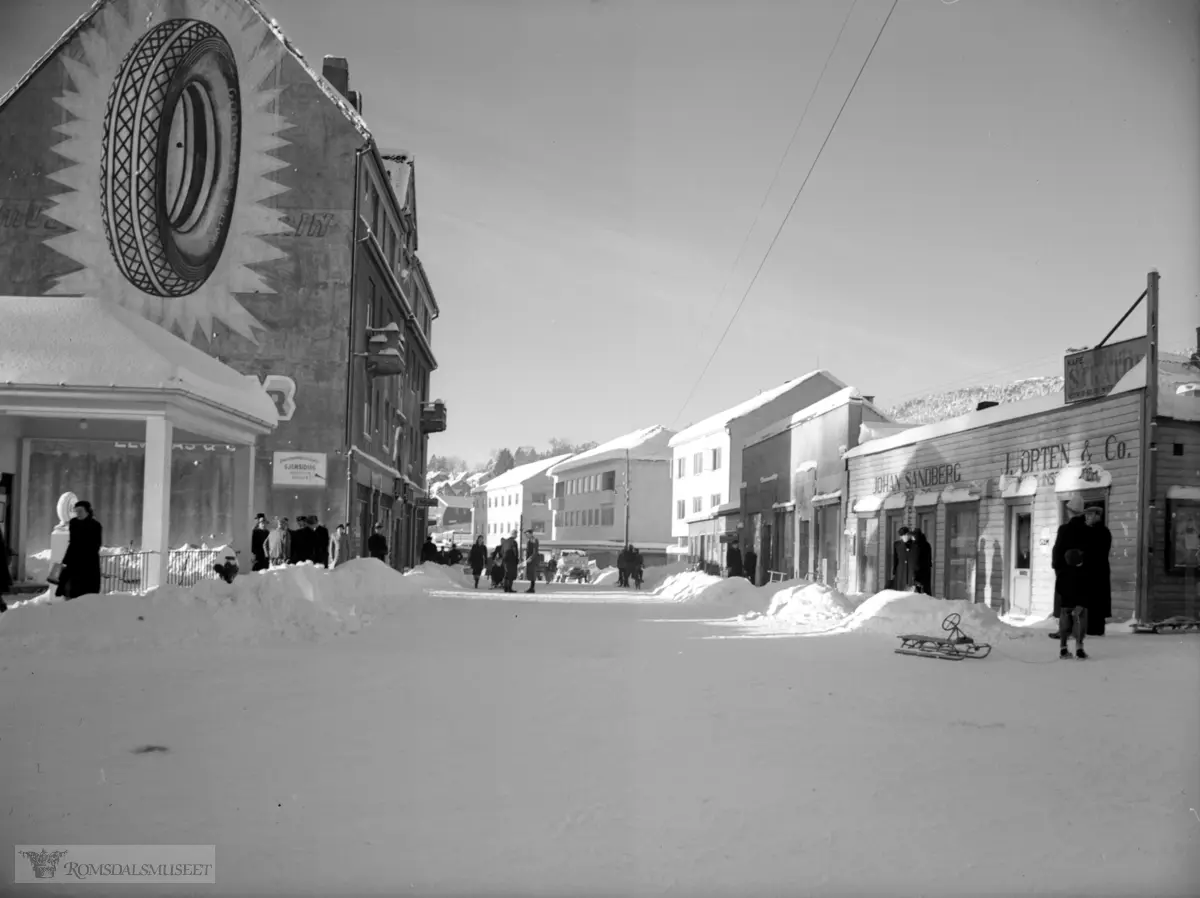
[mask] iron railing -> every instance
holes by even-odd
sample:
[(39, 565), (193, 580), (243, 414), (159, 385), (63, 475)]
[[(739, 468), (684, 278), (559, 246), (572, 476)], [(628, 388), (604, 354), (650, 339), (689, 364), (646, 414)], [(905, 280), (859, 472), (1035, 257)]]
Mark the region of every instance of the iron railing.
[[(103, 593), (120, 592), (137, 592), (146, 589), (151, 556), (157, 553), (145, 551), (135, 551), (101, 555), (101, 589)], [(168, 554), (166, 585), (190, 587), (205, 579), (218, 579), (213, 566), (221, 561), (226, 553), (222, 550), (200, 549), (171, 550)]]

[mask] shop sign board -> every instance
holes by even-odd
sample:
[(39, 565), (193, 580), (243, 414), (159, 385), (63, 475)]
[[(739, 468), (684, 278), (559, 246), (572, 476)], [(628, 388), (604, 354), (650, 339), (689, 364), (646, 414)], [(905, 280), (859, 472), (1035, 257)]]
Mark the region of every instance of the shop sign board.
[(1064, 362), (1064, 378), (1065, 404), (1106, 396), (1128, 371), (1134, 367), (1147, 355), (1147, 342), (1145, 336), (1066, 355)]
[(301, 487), (322, 487), (326, 486), (327, 457), (325, 453), (278, 451), (273, 453), (272, 479), (274, 486)]

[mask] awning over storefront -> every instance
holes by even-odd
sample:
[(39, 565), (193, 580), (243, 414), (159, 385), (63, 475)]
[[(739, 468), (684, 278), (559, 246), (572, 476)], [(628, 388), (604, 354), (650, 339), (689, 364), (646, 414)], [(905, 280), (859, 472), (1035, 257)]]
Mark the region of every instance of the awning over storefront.
[(940, 497), (940, 493), (936, 491), (926, 491), (924, 492), (919, 492), (914, 495), (912, 505), (917, 508), (936, 506)]
[(893, 493), (884, 498), (882, 507), (886, 510), (892, 510), (904, 508), (907, 503), (907, 495), (904, 493)]
[(1112, 476), (1110, 472), (1096, 465), (1074, 465), (1066, 467), (1059, 471), (1055, 481), (1055, 492), (1060, 493), (1112, 488)]
[(1038, 480), (1036, 476), (1023, 476), (1001, 475), (998, 485), (1002, 498), (1006, 499), (1032, 497), (1036, 494), (1038, 487)]
[(857, 514), (868, 515), (877, 513), (883, 505), (883, 496), (866, 496), (855, 501), (853, 507), (853, 513)]
[(824, 505), (833, 504), (841, 500), (841, 489), (827, 493), (814, 495), (810, 504), (817, 505)]
[(953, 488), (944, 490), (941, 495), (941, 499), (944, 504), (975, 502), (980, 500), (981, 496), (981, 492), (973, 487), (968, 488)]

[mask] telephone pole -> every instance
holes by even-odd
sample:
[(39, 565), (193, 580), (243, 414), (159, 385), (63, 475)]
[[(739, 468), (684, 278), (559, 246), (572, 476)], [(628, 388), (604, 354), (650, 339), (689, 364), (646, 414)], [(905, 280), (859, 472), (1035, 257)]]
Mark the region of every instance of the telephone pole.
[(627, 547), (630, 543), (630, 507), (631, 485), (631, 473), (630, 452), (626, 448), (625, 504), (624, 539), (623, 545)]

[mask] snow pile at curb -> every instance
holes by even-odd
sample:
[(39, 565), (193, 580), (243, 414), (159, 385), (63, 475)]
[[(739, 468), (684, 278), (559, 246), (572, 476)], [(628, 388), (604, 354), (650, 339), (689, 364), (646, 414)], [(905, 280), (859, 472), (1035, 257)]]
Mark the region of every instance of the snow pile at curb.
[(700, 572), (692, 571), (670, 575), (653, 593), (653, 598), (677, 602), (713, 615), (733, 616), (749, 612), (760, 612), (767, 607), (771, 594), (765, 589), (756, 588), (747, 580), (740, 577), (724, 579)]
[(750, 612), (739, 617), (743, 621), (762, 621), (766, 623), (801, 627), (818, 631), (842, 624), (854, 611), (858, 603), (826, 585), (814, 583), (804, 583), (780, 589), (774, 593), (765, 614)]
[(993, 643), (1002, 640), (1030, 638), (1035, 635), (1030, 629), (1014, 627), (1001, 621), (996, 612), (986, 605), (960, 600), (943, 600), (913, 593), (885, 590), (864, 601), (840, 626), (829, 632), (866, 632), (892, 636), (911, 634), (943, 636), (942, 623), (948, 614), (957, 613), (961, 616), (960, 628), (975, 641)]
[(190, 589), (168, 586), (142, 595), (128, 593), (86, 596), (69, 602), (21, 604), (0, 618), (0, 652), (103, 651), (140, 645), (163, 646), (212, 643), (317, 642), (358, 631), (375, 616), (399, 609), (401, 600), (424, 597), (426, 587), (419, 577), (408, 580), (376, 559), (357, 559), (330, 571), (308, 564), (280, 568), (239, 576), (232, 585), (219, 580), (205, 580)]
[(643, 589), (650, 590), (655, 590), (661, 586), (669, 579), (685, 573), (687, 569), (687, 562), (676, 562), (668, 565), (649, 567), (645, 569), (643, 579)]
[(602, 586), (618, 583), (619, 572), (616, 567), (608, 567), (603, 569), (596, 575), (592, 581), (593, 585)]
[[(403, 574), (403, 578), (411, 578), (411, 584), (419, 584), (418, 588), (422, 590), (429, 589), (451, 589), (470, 588), (473, 584), (473, 579), (466, 574), (459, 565), (452, 566), (440, 564), (433, 562), (426, 562), (412, 568)], [(410, 584), (407, 588), (411, 590), (413, 588)]]

